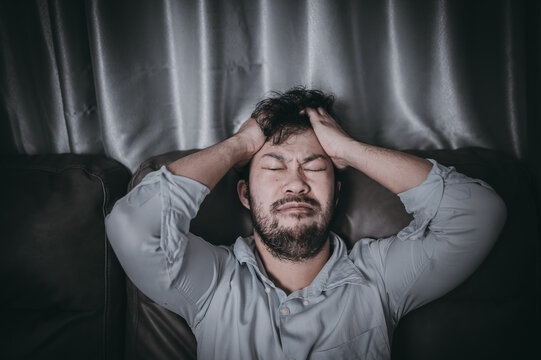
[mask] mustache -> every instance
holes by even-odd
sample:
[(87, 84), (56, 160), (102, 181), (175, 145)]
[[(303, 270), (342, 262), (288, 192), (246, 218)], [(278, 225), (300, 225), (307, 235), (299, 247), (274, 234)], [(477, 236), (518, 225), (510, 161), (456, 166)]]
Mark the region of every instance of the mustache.
[(279, 207), (288, 203), (292, 202), (296, 202), (305, 203), (311, 206), (316, 210), (319, 210), (321, 207), (320, 203), (316, 199), (303, 195), (290, 195), (274, 202), (271, 206), (271, 211), (273, 212), (277, 212)]

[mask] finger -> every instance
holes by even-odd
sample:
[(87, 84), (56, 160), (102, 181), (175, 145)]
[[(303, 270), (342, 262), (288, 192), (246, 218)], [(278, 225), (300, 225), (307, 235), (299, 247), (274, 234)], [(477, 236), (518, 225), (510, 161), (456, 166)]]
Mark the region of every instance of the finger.
[(313, 128), (317, 127), (321, 121), (321, 117), (317, 111), (313, 108), (305, 108), (306, 112), (308, 115), (310, 123)]
[(320, 116), (317, 110), (313, 108), (308, 107), (304, 109), (308, 115), (311, 119), (314, 118), (318, 117)]
[(330, 119), (334, 121), (334, 118), (322, 107), (318, 107), (318, 109), (317, 110), (320, 115), (321, 116), (328, 120)]

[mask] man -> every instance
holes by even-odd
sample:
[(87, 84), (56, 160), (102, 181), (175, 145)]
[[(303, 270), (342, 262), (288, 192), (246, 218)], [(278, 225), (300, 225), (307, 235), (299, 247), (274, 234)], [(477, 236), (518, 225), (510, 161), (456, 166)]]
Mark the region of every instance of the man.
[[(185, 318), (198, 342), (198, 357), (202, 359), (306, 359), (389, 359), (393, 331), (401, 317), (410, 311), (446, 293), (466, 278), (481, 262), (496, 239), (505, 218), (505, 207), (501, 199), (482, 181), (469, 178), (433, 161), (361, 143), (352, 139), (338, 126), (332, 115), (332, 98), (318, 91), (297, 88), (262, 101), (236, 134), (220, 143), (180, 159), (150, 174), (124, 198), (119, 201), (107, 219), (107, 229), (110, 241), (127, 274), (142, 291), (158, 303)], [(395, 236), (383, 239), (360, 239), (348, 253), (344, 241), (328, 230), (341, 187), (335, 172), (350, 166), (361, 171), (399, 196), (415, 220)], [(189, 224), (206, 195), (233, 166), (246, 166), (249, 172), (237, 185), (240, 201), (251, 213), (254, 225), (253, 237), (238, 238), (232, 247), (214, 246), (189, 232)]]

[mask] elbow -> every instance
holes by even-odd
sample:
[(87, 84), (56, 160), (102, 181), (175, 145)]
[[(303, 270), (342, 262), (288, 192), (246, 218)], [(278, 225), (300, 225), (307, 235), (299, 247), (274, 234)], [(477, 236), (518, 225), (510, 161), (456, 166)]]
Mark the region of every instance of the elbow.
[(495, 223), (499, 224), (498, 236), (505, 224), (507, 217), (507, 207), (505, 203), (502, 198), (498, 195), (496, 193), (496, 199), (494, 207), (496, 209), (494, 212)]
[(160, 223), (160, 206), (159, 197), (156, 197), (142, 206), (132, 205), (125, 197), (117, 202), (110, 214), (106, 217), (105, 224), (107, 237), (120, 262), (124, 267), (131, 259), (143, 257), (145, 252), (159, 245)]
[(494, 212), (494, 216), (497, 222), (497, 223), (501, 224), (502, 228), (505, 223), (507, 218), (507, 207), (505, 203), (501, 197), (495, 193), (494, 193), (496, 197), (495, 205), (494, 206), (495, 210)]
[(106, 219), (106, 233), (109, 241), (117, 257), (125, 272), (136, 286), (146, 288), (155, 281), (152, 276), (163, 273), (163, 253), (155, 250), (160, 248), (160, 197), (155, 197), (141, 206), (132, 204), (124, 198), (118, 201)]
[(504, 227), (507, 217), (507, 206), (501, 197), (493, 190), (479, 185), (475, 198), (476, 213), (478, 218), (477, 224), (484, 233), (484, 237), (492, 243), (496, 242), (503, 227)]
[(133, 216), (131, 216), (128, 206), (125, 203), (123, 198), (117, 202), (109, 215), (105, 218), (105, 225), (107, 237), (115, 253), (121, 262), (123, 257), (122, 255), (128, 247), (128, 242), (134, 242), (137, 238), (132, 236), (132, 228)]

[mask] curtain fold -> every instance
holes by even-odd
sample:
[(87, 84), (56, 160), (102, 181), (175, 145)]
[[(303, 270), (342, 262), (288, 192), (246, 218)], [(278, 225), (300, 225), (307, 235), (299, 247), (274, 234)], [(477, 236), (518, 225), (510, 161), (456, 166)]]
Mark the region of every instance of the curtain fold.
[(533, 116), (538, 116), (539, 86), (527, 83), (539, 73), (539, 63), (528, 58), (539, 49), (539, 4), (535, 1), (431, 1), (287, 1), (283, 0), (193, 1), (36, 1), (0, 3), (1, 90), (4, 137), (20, 153), (102, 153), (116, 159), (133, 170), (148, 157), (171, 150), (207, 147), (233, 134), (250, 113), (256, 103), (272, 90), (282, 91), (299, 84), (336, 94), (338, 113), (345, 129), (357, 140), (396, 149), (427, 149), (478, 146), (500, 150), (532, 163), (539, 160), (540, 145), (532, 144), (531, 131), (540, 131)]

